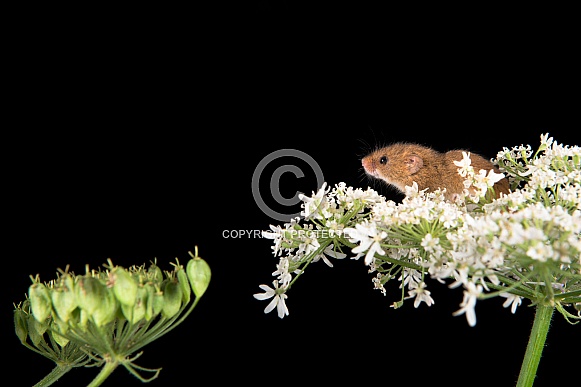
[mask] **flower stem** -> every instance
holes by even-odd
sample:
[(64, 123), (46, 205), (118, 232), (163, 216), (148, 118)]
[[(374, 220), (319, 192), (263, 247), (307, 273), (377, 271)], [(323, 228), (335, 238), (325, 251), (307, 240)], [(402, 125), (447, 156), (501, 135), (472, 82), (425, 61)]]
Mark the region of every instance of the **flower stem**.
[(112, 360), (107, 360), (99, 373), (87, 387), (97, 387), (101, 385), (107, 378), (117, 367), (119, 365), (119, 361), (116, 359), (110, 359)]
[(524, 357), (516, 386), (519, 387), (532, 387), (543, 350), (553, 313), (555, 308), (553, 306), (538, 304), (536, 308), (535, 316), (531, 332)]
[(66, 373), (72, 369), (73, 367), (66, 365), (57, 365), (53, 370), (40, 381), (33, 387), (46, 387), (51, 385), (57, 381), (61, 377)]

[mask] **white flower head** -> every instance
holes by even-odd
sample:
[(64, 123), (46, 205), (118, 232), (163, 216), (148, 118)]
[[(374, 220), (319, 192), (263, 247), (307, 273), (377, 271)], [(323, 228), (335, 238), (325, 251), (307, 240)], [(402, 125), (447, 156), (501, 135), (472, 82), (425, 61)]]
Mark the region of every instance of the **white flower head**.
[[(463, 299), (453, 316), (464, 314), (470, 327), (476, 324), (475, 304), (485, 291), (488, 297), (500, 295), (506, 299), (502, 305), (514, 313), (524, 298), (507, 292), (514, 288), (528, 287), (526, 292), (516, 292), (531, 300), (541, 296), (554, 299), (556, 291), (564, 293), (577, 291), (581, 269), (581, 149), (577, 146), (562, 146), (547, 135), (541, 136), (541, 145), (535, 152), (529, 145), (503, 149), (492, 162), (504, 173), (496, 173), (495, 169), (475, 171), (469, 152), (462, 152), (462, 159), (454, 162), (464, 183), (464, 192), (447, 201), (444, 190), (431, 191), (419, 190), (416, 183), (405, 187), (405, 196), (401, 203), (388, 200), (371, 189), (352, 188), (341, 182), (329, 190), (326, 183), (310, 197), (301, 194), (303, 217), (298, 217), (283, 226), (270, 226), (270, 230), (262, 232), (264, 238), (271, 239), (275, 256), (281, 257), (274, 273), (274, 287), (259, 285), (264, 293), (254, 294), (255, 298), (270, 301), (264, 313), (277, 309), (280, 318), (289, 314), (285, 304), (287, 289), (311, 262), (323, 261), (332, 268), (332, 258), (345, 258), (344, 250), (351, 249), (353, 260), (363, 257), (369, 273), (375, 273), (374, 288), (386, 294), (385, 284), (391, 280), (398, 280), (405, 299), (414, 298), (415, 308), (424, 302), (429, 306), (435, 303), (423, 280), (428, 276), (451, 288), (464, 287)], [(512, 188), (509, 193), (491, 201), (489, 190), (504, 177), (509, 181)], [(580, 304), (577, 292), (559, 300), (571, 300), (566, 307)], [(527, 276), (527, 282), (517, 282), (523, 276)], [(535, 292), (534, 298), (528, 297), (528, 291)], [(546, 271), (556, 270), (557, 277)], [(402, 298), (395, 306), (403, 304)]]
[(387, 237), (387, 233), (384, 231), (378, 231), (376, 223), (366, 223), (364, 224), (356, 224), (354, 228), (348, 228), (344, 230), (346, 234), (350, 239), (351, 242), (358, 243), (360, 244), (351, 250), (352, 252), (358, 254), (366, 252), (365, 259), (365, 265), (370, 265), (374, 259), (375, 252), (381, 255), (385, 255), (385, 251), (381, 247), (380, 242)]
[(439, 246), (439, 240), (438, 238), (434, 238), (431, 233), (427, 233), (427, 235), (426, 233), (422, 239), (421, 244), (421, 246), (428, 252), (432, 252), (436, 251)]
[(277, 270), (272, 273), (273, 276), (277, 276), (279, 280), (283, 287), (287, 287), (292, 279), (292, 275), (289, 271), (290, 262), (288, 257), (281, 257), (277, 266)]
[(473, 172), (473, 168), (471, 164), (470, 152), (468, 152), (462, 151), (463, 158), (459, 161), (453, 161), (453, 163), (458, 167), (458, 172), (462, 177), (466, 177), (469, 172)]
[(302, 207), (305, 209), (301, 213), (302, 216), (307, 219), (313, 217), (318, 219), (322, 218), (321, 212), (327, 208), (329, 204), (326, 197), (330, 189), (327, 188), (327, 184), (328, 183), (324, 182), (318, 192), (309, 197), (301, 193), (298, 195), (299, 199), (303, 201)]
[(418, 283), (416, 287), (410, 290), (409, 293), (410, 297), (415, 297), (414, 303), (414, 307), (417, 309), (421, 302), (425, 302), (428, 307), (434, 304), (434, 300), (430, 295), (430, 291), (427, 290), (425, 282), (421, 281), (423, 282)]
[(515, 314), (517, 307), (521, 304), (522, 300), (522, 297), (513, 294), (507, 293), (502, 293), (499, 295), (507, 299), (506, 300), (503, 304), (503, 307), (507, 308), (507, 307), (511, 306), (511, 313)]
[(477, 299), (483, 290), (482, 284), (476, 285), (472, 282), (468, 282), (465, 284), (464, 297), (462, 303), (460, 304), (461, 308), (452, 314), (455, 316), (465, 314), (469, 325), (473, 327), (476, 325), (476, 320), (475, 307)]
[(327, 256), (338, 259), (342, 259), (346, 257), (346, 254), (339, 252), (341, 251), (336, 251), (333, 244), (332, 243), (324, 249), (323, 253), (321, 253), (317, 255), (313, 258), (312, 262), (316, 262), (322, 259), (328, 267), (333, 267), (333, 264), (331, 262), (327, 257)]
[(264, 313), (270, 313), (276, 306), (278, 314), (278, 318), (282, 318), (289, 313), (288, 309), (285, 303), (285, 299), (289, 297), (285, 294), (286, 288), (284, 287), (279, 287), (277, 279), (273, 281), (274, 288), (272, 288), (267, 285), (259, 285), (260, 288), (266, 292), (262, 293), (257, 293), (253, 295), (256, 299), (260, 300), (264, 300), (272, 298), (271, 302), (268, 304), (264, 310)]

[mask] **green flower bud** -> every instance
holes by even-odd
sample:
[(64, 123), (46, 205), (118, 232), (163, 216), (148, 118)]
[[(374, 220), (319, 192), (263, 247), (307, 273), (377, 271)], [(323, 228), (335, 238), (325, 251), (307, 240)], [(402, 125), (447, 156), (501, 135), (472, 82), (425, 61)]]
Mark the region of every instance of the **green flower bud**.
[(79, 309), (79, 315), (78, 322), (76, 326), (80, 328), (83, 332), (86, 332), (87, 326), (89, 319), (90, 315), (87, 311), (83, 309)]
[(164, 317), (168, 318), (172, 317), (179, 312), (182, 302), (183, 297), (182, 292), (180, 285), (177, 280), (173, 279), (169, 279), (165, 284), (163, 292), (163, 307), (161, 312)]
[(93, 322), (99, 327), (107, 324), (111, 322), (115, 319), (117, 311), (118, 306), (118, 302), (113, 291), (104, 287), (105, 293), (98, 308), (92, 313)]
[(201, 297), (206, 290), (209, 284), (211, 277), (211, 271), (209, 266), (205, 260), (196, 256), (189, 261), (186, 268), (187, 274), (193, 291), (196, 297)]
[(133, 312), (134, 306), (127, 306), (129, 305), (120, 304), (120, 309), (123, 316), (128, 322), (132, 323), (133, 319)]
[(164, 303), (164, 296), (162, 291), (158, 289), (153, 295), (153, 299), (152, 303), (153, 309), (153, 315), (156, 316), (162, 311)]
[(61, 347), (63, 347), (67, 345), (70, 340), (60, 334), (64, 334), (68, 331), (69, 325), (59, 320), (53, 320), (50, 326), (51, 328), (50, 333), (55, 342)]
[(151, 281), (155, 282), (156, 283), (161, 283), (163, 280), (163, 273), (161, 269), (156, 265), (153, 262), (150, 267), (148, 269), (148, 275)]
[(30, 317), (23, 310), (19, 309), (14, 309), (14, 320), (15, 330), (16, 334), (21, 342), (21, 343), (25, 343), (28, 335), (28, 330), (27, 317)]
[(147, 292), (146, 305), (145, 314), (145, 318), (148, 322), (149, 321), (155, 316), (153, 311), (153, 307), (154, 295), (156, 290), (154, 286), (151, 282), (147, 282), (144, 286)]
[(29, 295), (31, 311), (33, 315), (38, 321), (43, 322), (50, 316), (51, 312), (51, 299), (50, 294), (48, 288), (44, 284), (40, 283), (35, 283), (29, 286)]
[(92, 315), (100, 306), (106, 296), (106, 292), (107, 290), (105, 286), (99, 279), (90, 276), (86, 276), (80, 278), (75, 288), (77, 302), (79, 307), (90, 315)]
[(145, 318), (147, 306), (147, 301), (148, 291), (144, 285), (139, 285), (137, 289), (137, 293), (135, 299), (135, 304), (134, 304), (131, 312), (129, 312), (130, 316), (129, 318), (127, 314), (125, 314), (127, 318), (133, 325), (137, 323), (141, 320)]
[(77, 327), (80, 325), (81, 319), (81, 313), (82, 309), (78, 308), (75, 308), (71, 313), (69, 316), (69, 321), (68, 319), (67, 324), (71, 327)]
[(178, 281), (180, 285), (183, 296), (183, 300), (186, 305), (190, 300), (191, 290), (191, 289), (188, 278), (187, 277), (186, 271), (182, 268), (180, 267), (177, 271), (177, 275)]
[(77, 299), (73, 289), (73, 282), (71, 277), (67, 274), (71, 281), (62, 281), (69, 284), (61, 287), (55, 288), (51, 291), (51, 298), (53, 307), (59, 319), (66, 323), (69, 319), (72, 312), (77, 306)]
[(137, 280), (126, 270), (124, 268), (117, 266), (109, 274), (109, 281), (113, 284), (112, 286), (115, 296), (120, 303), (129, 306), (133, 306), (136, 300), (138, 284)]
[(43, 335), (48, 327), (47, 319), (42, 322), (37, 321), (34, 316), (30, 316), (27, 320), (28, 330), (28, 334), (33, 344), (37, 346), (41, 340), (44, 342)]

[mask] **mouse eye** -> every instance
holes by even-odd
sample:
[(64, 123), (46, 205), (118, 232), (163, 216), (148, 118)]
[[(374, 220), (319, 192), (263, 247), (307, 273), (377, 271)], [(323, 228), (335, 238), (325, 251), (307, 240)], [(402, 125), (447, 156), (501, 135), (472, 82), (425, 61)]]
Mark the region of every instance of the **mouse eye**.
[(380, 163), (380, 164), (384, 165), (386, 164), (388, 160), (387, 156), (382, 156), (379, 161)]

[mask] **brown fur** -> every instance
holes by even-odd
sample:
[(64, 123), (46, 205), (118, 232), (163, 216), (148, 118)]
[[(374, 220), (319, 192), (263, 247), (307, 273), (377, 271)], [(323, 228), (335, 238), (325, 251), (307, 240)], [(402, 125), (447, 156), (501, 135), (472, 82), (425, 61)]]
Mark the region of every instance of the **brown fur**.
[[(463, 160), (462, 150), (453, 150), (443, 153), (428, 147), (413, 143), (399, 142), (376, 150), (362, 158), (362, 164), (367, 174), (376, 178), (380, 179), (393, 186), (403, 193), (405, 193), (404, 187), (417, 183), (419, 190), (427, 189), (431, 191), (441, 188), (446, 190), (447, 199), (452, 199), (463, 192), (464, 187), (463, 183), (464, 178), (458, 174), (458, 167), (452, 162)], [(492, 169), (497, 173), (501, 172), (490, 161), (479, 155), (470, 152), (471, 164), (477, 174), (480, 169), (488, 171)], [(507, 179), (503, 177), (494, 187), (497, 199), (502, 193), (509, 194), (509, 184)], [(386, 161), (382, 164), (381, 160)]]

